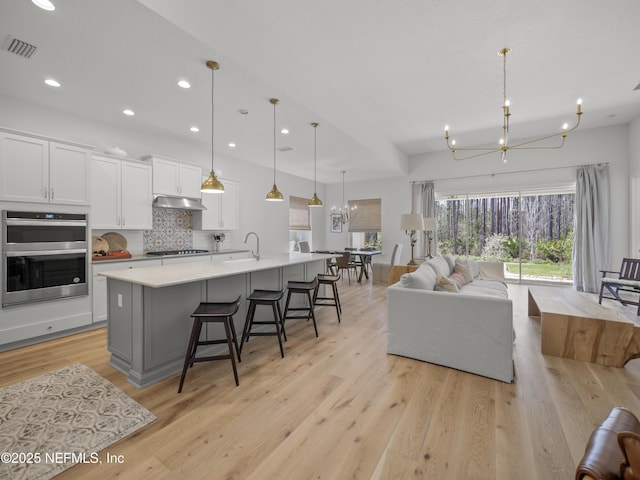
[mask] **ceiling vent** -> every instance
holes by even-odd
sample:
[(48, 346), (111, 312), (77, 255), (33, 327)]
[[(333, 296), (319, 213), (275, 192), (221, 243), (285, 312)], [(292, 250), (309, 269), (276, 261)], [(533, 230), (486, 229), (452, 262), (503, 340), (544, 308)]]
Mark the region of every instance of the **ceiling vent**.
[(284, 146), (286, 147), (282, 147), (278, 148), (278, 151), (283, 152), (285, 152), (293, 150), (293, 148), (289, 146)]
[(6, 50), (17, 55), (29, 59), (36, 52), (37, 48), (36, 46), (10, 36), (6, 43)]

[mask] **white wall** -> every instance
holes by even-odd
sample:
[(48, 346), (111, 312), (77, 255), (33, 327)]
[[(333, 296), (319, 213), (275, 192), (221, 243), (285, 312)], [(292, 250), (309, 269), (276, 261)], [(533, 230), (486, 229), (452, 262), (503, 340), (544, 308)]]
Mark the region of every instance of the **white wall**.
[(630, 159), (630, 174), (640, 174), (640, 116), (630, 123), (629, 128)]

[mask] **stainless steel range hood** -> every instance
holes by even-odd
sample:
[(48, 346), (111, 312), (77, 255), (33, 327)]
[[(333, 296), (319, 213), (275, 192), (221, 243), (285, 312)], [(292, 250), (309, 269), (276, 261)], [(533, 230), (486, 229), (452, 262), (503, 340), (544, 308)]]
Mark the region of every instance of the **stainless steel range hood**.
[(206, 210), (207, 208), (202, 204), (200, 199), (185, 198), (165, 196), (156, 196), (152, 204), (153, 207), (158, 208), (184, 209), (189, 210)]

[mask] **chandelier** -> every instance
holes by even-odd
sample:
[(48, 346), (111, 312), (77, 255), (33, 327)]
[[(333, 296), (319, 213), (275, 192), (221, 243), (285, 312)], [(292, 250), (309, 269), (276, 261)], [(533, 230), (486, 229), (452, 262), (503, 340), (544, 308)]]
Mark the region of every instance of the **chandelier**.
[[(513, 145), (509, 145), (509, 129), (510, 103), (507, 97), (507, 56), (511, 49), (509, 48), (503, 48), (497, 54), (503, 58), (503, 134), (499, 141), (499, 147), (477, 148), (458, 148), (454, 139), (450, 140), (449, 133), (449, 127), (445, 125), (445, 138), (447, 145), (453, 156), (454, 160), (464, 160), (484, 155), (500, 152), (503, 163), (507, 162), (507, 153), (510, 150), (523, 149), (559, 149), (564, 145), (567, 134), (575, 129), (579, 126), (582, 113), (581, 109), (582, 99), (577, 99), (577, 119), (576, 124), (570, 128), (565, 122), (561, 132), (545, 136)], [(547, 146), (531, 146), (532, 143), (557, 137), (560, 137), (560, 143), (555, 145)], [(456, 156), (457, 151), (475, 151), (480, 152), (461, 158)]]
[(340, 209), (337, 209), (334, 205), (331, 209), (331, 215), (334, 216), (338, 214), (340, 223), (344, 224), (348, 223), (350, 219), (355, 213), (357, 209), (357, 205), (350, 207), (345, 201), (345, 179), (344, 181), (346, 171), (342, 171), (342, 205)]

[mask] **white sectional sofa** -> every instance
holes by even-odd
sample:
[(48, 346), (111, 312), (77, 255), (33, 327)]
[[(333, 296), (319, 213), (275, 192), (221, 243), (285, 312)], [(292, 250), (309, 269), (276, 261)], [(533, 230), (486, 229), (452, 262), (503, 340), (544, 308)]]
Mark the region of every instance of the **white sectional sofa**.
[(387, 288), (388, 306), (388, 335), (387, 352), (461, 370), (506, 382), (512, 382), (514, 378), (512, 345), (514, 340), (512, 301), (508, 297), (507, 287), (504, 281), (504, 267), (502, 262), (486, 262), (439, 256), (429, 260), (412, 273), (403, 274), (401, 281)]

